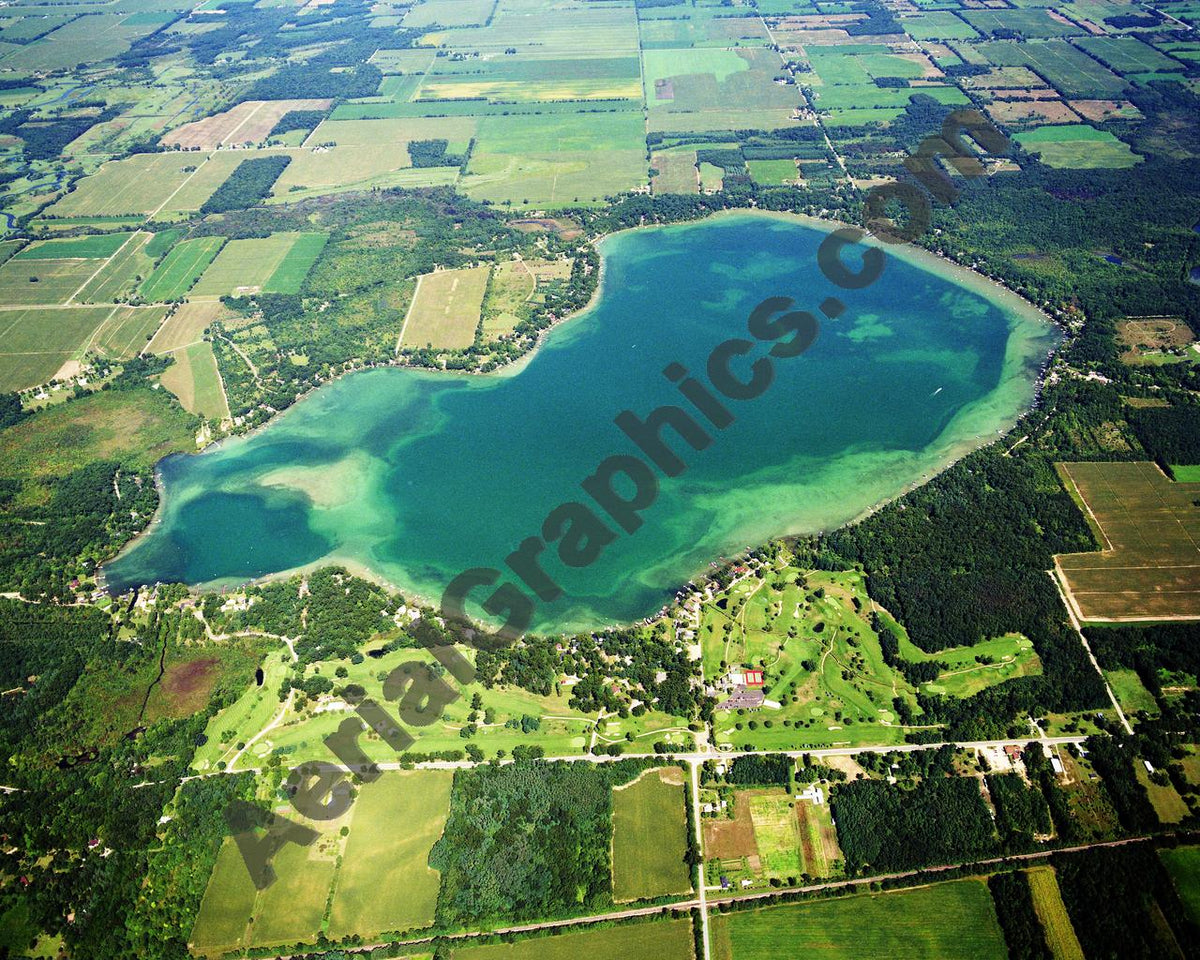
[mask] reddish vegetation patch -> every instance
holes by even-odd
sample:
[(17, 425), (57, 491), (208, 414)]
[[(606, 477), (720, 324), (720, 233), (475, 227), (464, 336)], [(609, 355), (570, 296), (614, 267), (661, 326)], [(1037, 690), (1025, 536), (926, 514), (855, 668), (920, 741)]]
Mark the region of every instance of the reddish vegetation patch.
[(151, 693), (144, 720), (150, 722), (163, 716), (180, 717), (201, 710), (207, 703), (221, 673), (221, 661), (213, 656), (169, 665), (160, 682)]
[(1102, 100), (1074, 100), (1069, 102), (1071, 107), (1088, 120), (1099, 121), (1115, 118), (1136, 118), (1141, 116), (1140, 111), (1128, 101)]
[(568, 218), (527, 218), (519, 220), (510, 221), (509, 225), (516, 229), (526, 233), (547, 232), (554, 233), (566, 240), (574, 239), (582, 234), (582, 228), (578, 223)]
[(738, 793), (735, 803), (735, 817), (730, 820), (716, 819), (703, 821), (705, 851), (708, 857), (722, 859), (758, 858), (758, 852), (748, 798)]
[(1079, 118), (1063, 101), (1001, 101), (992, 104), (985, 108), (987, 113), (998, 123), (1005, 124), (1041, 122), (1064, 123), (1079, 123)]
[(655, 81), (655, 100), (674, 101), (674, 96), (673, 81), (669, 79), (660, 79)]
[(1055, 90), (1048, 88), (1022, 89), (992, 89), (992, 96), (998, 100), (1051, 100), (1058, 99), (1059, 95)]

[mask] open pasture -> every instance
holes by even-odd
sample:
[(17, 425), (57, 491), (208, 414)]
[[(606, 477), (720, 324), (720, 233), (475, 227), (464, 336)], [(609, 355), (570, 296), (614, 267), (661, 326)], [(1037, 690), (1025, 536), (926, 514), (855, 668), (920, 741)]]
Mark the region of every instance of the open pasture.
[(38, 260), (13, 258), (0, 266), (0, 304), (7, 306), (35, 305), (54, 305), (68, 303), (74, 296), (102, 266), (102, 261), (79, 259)]
[(666, 151), (658, 151), (653, 154), (651, 165), (658, 174), (651, 179), (652, 192), (656, 194), (672, 193), (683, 194), (694, 194), (699, 192), (698, 172), (696, 167), (697, 155), (695, 149), (683, 148), (674, 148)]
[(120, 54), (129, 49), (133, 41), (166, 25), (179, 17), (176, 13), (136, 13), (129, 15), (107, 12), (92, 12), (89, 8), (87, 15), (71, 20), (47, 35), (9, 51), (0, 58), (0, 68), (15, 71), (48, 71), (74, 68), (83, 63), (94, 63)]
[(1133, 36), (1097, 36), (1093, 37), (1082, 37), (1075, 41), (1076, 45), (1115, 71), (1122, 74), (1161, 71), (1183, 71), (1184, 65)]
[(361, 145), (343, 145), (291, 151), (292, 160), (272, 187), (272, 196), (282, 200), (292, 199), (301, 191), (313, 194), (321, 192), (336, 192), (347, 189), (366, 189), (398, 171), (411, 169), (411, 161), (405, 141), (372, 147)]
[(916, 40), (975, 39), (979, 37), (978, 31), (963, 19), (950, 10), (931, 10), (912, 16), (903, 18), (901, 22), (907, 34)]
[(1026, 39), (1039, 39), (1082, 35), (1085, 30), (1055, 12), (1034, 7), (1023, 9), (964, 10), (960, 16), (983, 34), (1007, 36), (1015, 33)]
[(331, 907), (329, 931), (333, 939), (355, 933), (370, 938), (386, 931), (401, 931), (426, 927), (432, 923), (441, 876), (426, 863), (431, 849), (441, 835), (448, 815), (453, 772), (449, 771), (386, 772), (378, 781), (363, 786), (354, 808), (352, 825)]
[(187, 150), (213, 150), (222, 145), (237, 144), (254, 144), (263, 142), (282, 116), (291, 111), (328, 109), (332, 102), (327, 99), (288, 99), (273, 101), (248, 100), (222, 112), (180, 126), (163, 137), (163, 143)]
[(459, 27), (485, 24), (495, 9), (497, 0), (427, 0), (410, 8), (405, 14), (402, 21), (404, 27), (412, 29), (428, 28), (432, 26), (451, 27)]
[(490, 25), (432, 32), (421, 38), (422, 45), (438, 46), (445, 44), (453, 50), (461, 50), (502, 53), (505, 49), (515, 49), (519, 54), (530, 53), (550, 58), (569, 58), (577, 54), (581, 37), (586, 37), (588, 51), (593, 55), (636, 55), (638, 48), (637, 16), (633, 5), (601, 7), (593, 4), (551, 6), (526, 0), (500, 0)]
[(491, 268), (487, 266), (439, 271), (421, 276), (401, 334), (399, 346), (419, 349), (428, 346), (445, 349), (460, 349), (471, 345), (475, 339)]
[(687, 850), (685, 799), (682, 772), (677, 768), (648, 771), (631, 783), (613, 790), (613, 898), (618, 901), (629, 901), (685, 893), (691, 889), (688, 865), (685, 861)]
[(141, 287), (141, 294), (145, 299), (153, 301), (170, 301), (179, 299), (185, 296), (216, 256), (224, 242), (224, 237), (210, 236), (184, 241), (174, 246), (160, 262)]
[(968, 956), (982, 960), (1002, 960), (1008, 955), (989, 891), (981, 880), (971, 879), (888, 893), (846, 897), (820, 902), (741, 911), (713, 917), (715, 954), (737, 960), (773, 960), (781, 956), (801, 956), (812, 960), (894, 960), (898, 957), (918, 957), (939, 960)]
[(462, 184), (463, 192), (475, 199), (522, 206), (559, 207), (579, 202), (591, 202), (645, 185), (647, 177), (643, 120), (639, 113), (606, 113), (602, 114), (567, 114), (554, 116), (484, 117), (479, 120), (477, 141)]
[(130, 237), (129, 232), (97, 235), (35, 241), (15, 254), (12, 259), (17, 260), (91, 259), (106, 259), (118, 251)]
[(189, 940), (189, 946), (202, 955), (215, 955), (248, 945), (247, 926), (255, 906), (256, 890), (239, 849), (231, 838), (226, 838), (219, 852), (216, 863), (203, 897)]
[(89, 349), (115, 360), (129, 359), (141, 353), (164, 320), (167, 308), (154, 306), (130, 306), (118, 305), (92, 336), (87, 345)]
[(322, 122), (307, 139), (310, 144), (332, 143), (341, 146), (355, 146), (390, 152), (395, 150), (407, 157), (407, 144), (412, 141), (444, 139), (449, 143), (448, 152), (457, 153), (464, 152), (471, 138), (476, 134), (477, 122), (472, 116), (458, 117), (426, 117), (351, 120), (329, 119)]
[(1022, 43), (998, 41), (979, 44), (975, 47), (995, 66), (1027, 67), (1036, 72), (1066, 97), (1088, 97), (1105, 98), (1120, 94), (1128, 86), (1124, 80), (1064, 40), (1048, 40)]
[(646, 96), (650, 112), (650, 131), (742, 129), (752, 127), (774, 128), (792, 125), (794, 113), (803, 101), (797, 86), (774, 83), (780, 69), (778, 55), (768, 49), (751, 47), (732, 50), (714, 49), (648, 50), (643, 53)]
[(210, 342), (200, 341), (172, 352), (173, 363), (163, 374), (161, 379), (162, 385), (178, 398), (182, 406), (189, 412), (217, 422), (228, 419), (230, 414), (223, 386)]
[(153, 259), (146, 253), (153, 235), (145, 232), (129, 237), (103, 266), (80, 290), (76, 298), (82, 302), (109, 303), (125, 298), (134, 293), (141, 279), (149, 275), (153, 267)]
[(1027, 151), (1038, 154), (1042, 162), (1052, 167), (1073, 169), (1126, 168), (1135, 166), (1143, 159), (1124, 142), (1118, 139), (1111, 132), (1082, 124), (1067, 125), (1048, 125), (1015, 134), (1014, 139)]
[(1057, 555), (1055, 569), (1080, 620), (1176, 619), (1200, 616), (1200, 512), (1193, 503), (1200, 497), (1200, 484), (1171, 482), (1153, 462), (1126, 463), (1064, 463), (1058, 467), (1068, 491), (1077, 498), (1102, 533), (1102, 549), (1098, 552)]
[(1200, 923), (1200, 846), (1181, 846), (1173, 849), (1163, 849), (1159, 854), (1172, 880), (1189, 919), (1194, 923)]
[(675, 920), (661, 920), (523, 939), (513, 942), (453, 949), (451, 960), (577, 960), (583, 956), (591, 960), (693, 960), (693, 938), (691, 921), (685, 919)]

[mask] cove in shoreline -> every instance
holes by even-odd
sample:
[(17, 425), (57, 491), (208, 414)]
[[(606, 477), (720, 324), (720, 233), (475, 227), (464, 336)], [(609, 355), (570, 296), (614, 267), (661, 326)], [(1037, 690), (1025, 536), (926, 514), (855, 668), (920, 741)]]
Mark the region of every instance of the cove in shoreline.
[[(537, 630), (585, 629), (638, 618), (657, 610), (676, 588), (714, 560), (777, 536), (834, 529), (903, 492), (1009, 428), (1035, 397), (1038, 373), (1059, 334), (1040, 312), (996, 284), (920, 251), (887, 249), (887, 265), (879, 281), (864, 290), (838, 290), (819, 273), (815, 250), (831, 225), (759, 214), (729, 213), (693, 223), (628, 231), (605, 238), (603, 287), (589, 309), (551, 331), (532, 358), (501, 376), (459, 376), (393, 368), (355, 373), (319, 389), (259, 431), (198, 455), (168, 459), (160, 467), (165, 496), (158, 524), (104, 569), (112, 590), (162, 579), (217, 587), (335, 561), (436, 602), (451, 577), (473, 566), (507, 569), (503, 560), (524, 538), (540, 534), (547, 512), (567, 500), (594, 505), (579, 485), (608, 455), (641, 453), (612, 420), (626, 408), (642, 418), (663, 404), (678, 404), (706, 426), (713, 442), (701, 451), (666, 433), (688, 467), (678, 478), (659, 477), (659, 492), (636, 534), (620, 533), (591, 566), (570, 569), (548, 547), (542, 566), (565, 590), (561, 599), (537, 605)], [(661, 371), (677, 361), (703, 381), (709, 352), (728, 337), (747, 338), (746, 317), (763, 298), (787, 296), (812, 313), (830, 295), (847, 304), (839, 319), (821, 319), (820, 337), (802, 357), (773, 359), (774, 382), (757, 400), (725, 401), (736, 421), (721, 431), (705, 423)], [(751, 356), (734, 367), (744, 376)]]

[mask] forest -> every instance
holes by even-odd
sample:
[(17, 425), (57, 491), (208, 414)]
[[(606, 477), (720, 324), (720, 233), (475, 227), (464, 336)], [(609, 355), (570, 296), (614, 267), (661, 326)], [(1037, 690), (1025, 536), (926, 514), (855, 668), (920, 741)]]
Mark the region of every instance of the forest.
[(996, 852), (997, 845), (991, 818), (980, 794), (978, 781), (970, 777), (934, 777), (907, 786), (878, 780), (858, 780), (836, 785), (830, 801), (848, 874), (852, 876), (867, 873), (885, 873), (982, 858)]
[(455, 772), (450, 814), (443, 834), (430, 853), (429, 864), (442, 875), (437, 907), (438, 925), (454, 928), (491, 919), (513, 921), (563, 917), (603, 909), (612, 903), (610, 864), (612, 788), (630, 781), (656, 761), (649, 759), (604, 763), (524, 761), (502, 766), (494, 762)]
[(225, 212), (254, 206), (268, 195), (274, 183), (291, 161), (290, 156), (272, 156), (243, 160), (230, 175), (202, 205), (200, 211), (202, 215)]

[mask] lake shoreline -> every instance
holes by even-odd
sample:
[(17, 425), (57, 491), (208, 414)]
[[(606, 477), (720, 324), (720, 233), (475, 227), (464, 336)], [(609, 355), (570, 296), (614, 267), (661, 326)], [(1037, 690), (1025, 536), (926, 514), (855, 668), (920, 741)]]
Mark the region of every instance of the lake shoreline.
[[(706, 217), (670, 224), (648, 224), (593, 239), (600, 254), (598, 281), (587, 304), (541, 331), (533, 348), (503, 368), (484, 374), (460, 371), (437, 371), (396, 363), (378, 364), (346, 371), (318, 385), (327, 386), (355, 373), (365, 373), (370, 369), (403, 368), (425, 380), (438, 381), (448, 374), (454, 379), (483, 376), (509, 380), (527, 367), (551, 333), (591, 314), (611, 282), (609, 260), (602, 249), (611, 239), (647, 229), (677, 231), (720, 220), (761, 218), (804, 226), (826, 234), (850, 225), (797, 214), (747, 209), (719, 211)], [(995, 389), (1003, 388), (1011, 378), (1009, 357), (1022, 339), (1014, 335), (1022, 317), (1037, 320), (1048, 332), (1057, 328), (1051, 319), (1036, 307), (992, 279), (918, 247), (898, 253), (898, 259), (969, 290), (996, 306), (1009, 318), (1004, 369)], [(789, 532), (785, 522), (774, 533), (738, 548), (726, 550), (692, 566), (690, 576), (677, 578), (676, 584), (706, 579), (714, 571), (714, 561), (722, 565), (771, 539), (817, 534), (857, 523), (925, 483), (976, 449), (995, 441), (977, 433), (973, 439), (959, 435), (937, 450), (927, 472), (904, 487), (875, 501), (848, 518), (826, 528)], [(340, 565), (358, 575), (420, 602), (433, 603), (418, 589), (400, 586), (394, 579), (358, 558), (339, 555), (340, 544), (328, 554), (309, 563), (250, 578), (221, 578), (197, 583), (192, 588), (199, 593), (245, 583), (249, 585), (279, 581), (323, 566)], [(1041, 390), (1041, 381), (1030, 382), (1022, 376), (1029, 392), (1017, 411), (1002, 423), (995, 436), (1005, 435), (1030, 410)], [(160, 496), (160, 504), (150, 524), (117, 555), (123, 558), (157, 527), (166, 507), (166, 496)], [(221, 438), (201, 452), (221, 450), (227, 441), (245, 443), (258, 436), (258, 426), (247, 433)], [(291, 410), (300, 408), (299, 400), (259, 427), (283, 422)], [(579, 624), (581, 629), (594, 629), (600, 615)], [(161, 462), (154, 472), (161, 492)], [(556, 624), (550, 632), (560, 632), (570, 625)], [(951, 430), (950, 421), (940, 429), (941, 433)], [(305, 497), (313, 507), (321, 506), (310, 497)], [(663, 589), (668, 597), (678, 590)], [(645, 567), (641, 572), (649, 573), (654, 567)], [(304, 398), (318, 389), (313, 387)]]

